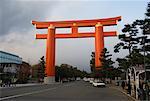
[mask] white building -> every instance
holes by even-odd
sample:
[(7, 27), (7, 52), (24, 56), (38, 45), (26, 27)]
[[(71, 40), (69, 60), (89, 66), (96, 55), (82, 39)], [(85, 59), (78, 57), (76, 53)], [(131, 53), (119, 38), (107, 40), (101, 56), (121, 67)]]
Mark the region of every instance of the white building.
[(19, 70), (22, 63), (22, 58), (17, 55), (14, 55), (14, 54), (2, 51), (0, 51), (0, 72), (1, 76), (0, 74), (2, 80), (2, 77), (5, 77), (1, 75), (5, 74), (3, 75), (8, 74), (11, 75), (9, 74), (14, 74), (14, 77), (16, 75), (18, 70)]
[[(135, 66), (128, 68), (126, 75), (127, 80), (128, 81), (126, 82), (131, 84), (131, 89), (132, 87), (131, 92), (131, 96), (137, 97), (135, 98), (138, 99), (138, 95), (137, 88), (138, 90), (140, 86), (144, 86), (142, 85), (144, 82), (145, 74), (145, 70), (143, 65), (139, 65)], [(150, 69), (147, 65), (146, 73), (147, 75), (146, 74), (147, 81), (150, 81)]]

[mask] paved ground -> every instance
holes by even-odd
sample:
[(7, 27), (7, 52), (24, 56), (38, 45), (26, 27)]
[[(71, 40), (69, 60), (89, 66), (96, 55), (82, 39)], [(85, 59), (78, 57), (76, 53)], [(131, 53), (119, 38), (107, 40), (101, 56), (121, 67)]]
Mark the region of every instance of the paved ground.
[[(127, 101), (131, 100), (131, 99), (119, 91), (115, 89), (108, 87), (104, 88), (100, 88), (94, 87), (90, 84), (87, 82), (80, 81), (76, 81), (76, 82), (62, 84), (40, 85), (27, 87), (23, 87), (13, 88), (2, 89), (2, 93), (1, 96), (4, 101)], [(10, 99), (8, 99), (5, 98), (9, 98)]]

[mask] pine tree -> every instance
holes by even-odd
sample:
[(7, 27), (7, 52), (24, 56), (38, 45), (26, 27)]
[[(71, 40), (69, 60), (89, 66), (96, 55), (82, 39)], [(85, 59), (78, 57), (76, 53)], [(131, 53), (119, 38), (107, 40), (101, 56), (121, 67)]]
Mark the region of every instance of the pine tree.
[(39, 61), (40, 61), (38, 71), (38, 76), (40, 83), (42, 79), (43, 80), (46, 75), (45, 72), (45, 67), (46, 69), (45, 65), (45, 61), (44, 56), (42, 56)]
[(104, 78), (112, 78), (112, 72), (111, 71), (114, 67), (113, 68), (114, 61), (113, 63), (111, 56), (113, 55), (108, 53), (110, 52), (105, 48), (104, 48), (101, 54), (100, 62), (101, 60), (102, 64), (102, 67), (101, 65), (102, 70), (100, 72), (103, 74)]
[(91, 72), (95, 72), (95, 52), (92, 52), (91, 56), (90, 65), (91, 68)]
[[(127, 69), (126, 66), (125, 66), (124, 66), (124, 62), (128, 63), (127, 64), (131, 64), (130, 66), (138, 64), (143, 64), (143, 55), (141, 53), (145, 51), (149, 54), (146, 55), (150, 54), (150, 40), (146, 35), (150, 34), (150, 3), (149, 1), (148, 5), (145, 15), (146, 16), (144, 20), (137, 20), (135, 21), (131, 24), (129, 24), (125, 25), (122, 31), (125, 34), (119, 35), (119, 38), (121, 42), (116, 45), (115, 44), (114, 51), (114, 52), (118, 53), (120, 49), (128, 49), (129, 53), (129, 55), (128, 55), (123, 59), (118, 59), (120, 63), (122, 62), (123, 64), (119, 64), (123, 69), (123, 65), (125, 70)], [(128, 61), (124, 61), (125, 58)], [(143, 33), (140, 33), (141, 32)], [(128, 65), (127, 66), (129, 67)]]

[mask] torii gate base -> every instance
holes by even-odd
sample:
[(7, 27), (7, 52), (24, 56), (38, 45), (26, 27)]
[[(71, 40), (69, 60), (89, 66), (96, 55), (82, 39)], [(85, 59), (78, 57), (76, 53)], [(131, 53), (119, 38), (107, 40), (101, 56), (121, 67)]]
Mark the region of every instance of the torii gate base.
[[(117, 17), (111, 18), (100, 19), (90, 20), (82, 20), (64, 21), (46, 22), (42, 22), (32, 21), (32, 23), (34, 26), (35, 24), (37, 29), (47, 29), (48, 27), (48, 33), (46, 34), (36, 34), (36, 39), (47, 39), (46, 56), (46, 68), (45, 72), (47, 76), (47, 77), (44, 78), (44, 83), (48, 84), (56, 82), (55, 81), (55, 39), (64, 38), (82, 38), (95, 37), (95, 67), (96, 69), (100, 69), (101, 63), (99, 59), (100, 59), (100, 55), (104, 47), (104, 37), (112, 36), (116, 36), (116, 31), (105, 32), (103, 31), (103, 27), (106, 26), (117, 25), (117, 21), (119, 21), (121, 20), (121, 16)], [(55, 29), (58, 28), (71, 28), (72, 32), (71, 33), (61, 34), (55, 34)], [(79, 27), (95, 27), (95, 32), (89, 32), (79, 33), (78, 30)]]

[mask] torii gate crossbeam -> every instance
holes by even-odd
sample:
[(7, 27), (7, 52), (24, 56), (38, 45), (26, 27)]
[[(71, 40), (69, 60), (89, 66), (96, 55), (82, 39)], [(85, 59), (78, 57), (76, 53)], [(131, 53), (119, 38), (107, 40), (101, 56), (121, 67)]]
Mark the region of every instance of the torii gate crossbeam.
[[(46, 22), (42, 22), (32, 21), (32, 24), (36, 26), (37, 29), (48, 29), (48, 33), (38, 34), (36, 34), (36, 39), (47, 39), (46, 60), (46, 68), (45, 72), (47, 75), (44, 80), (45, 83), (49, 83), (54, 82), (55, 76), (55, 39), (66, 38), (82, 38), (95, 37), (95, 65), (96, 69), (100, 69), (101, 63), (99, 59), (100, 57), (100, 55), (104, 47), (104, 37), (115, 36), (117, 35), (117, 32), (115, 31), (104, 32), (103, 29), (104, 26), (108, 26), (117, 25), (117, 22), (121, 20), (121, 16), (117, 17), (111, 18), (100, 19), (88, 20), (81, 20), (63, 21), (58, 21)], [(95, 27), (95, 32), (89, 32), (79, 33), (78, 28), (80, 27)], [(55, 33), (56, 28), (71, 28), (71, 33), (65, 33), (61, 34)]]

